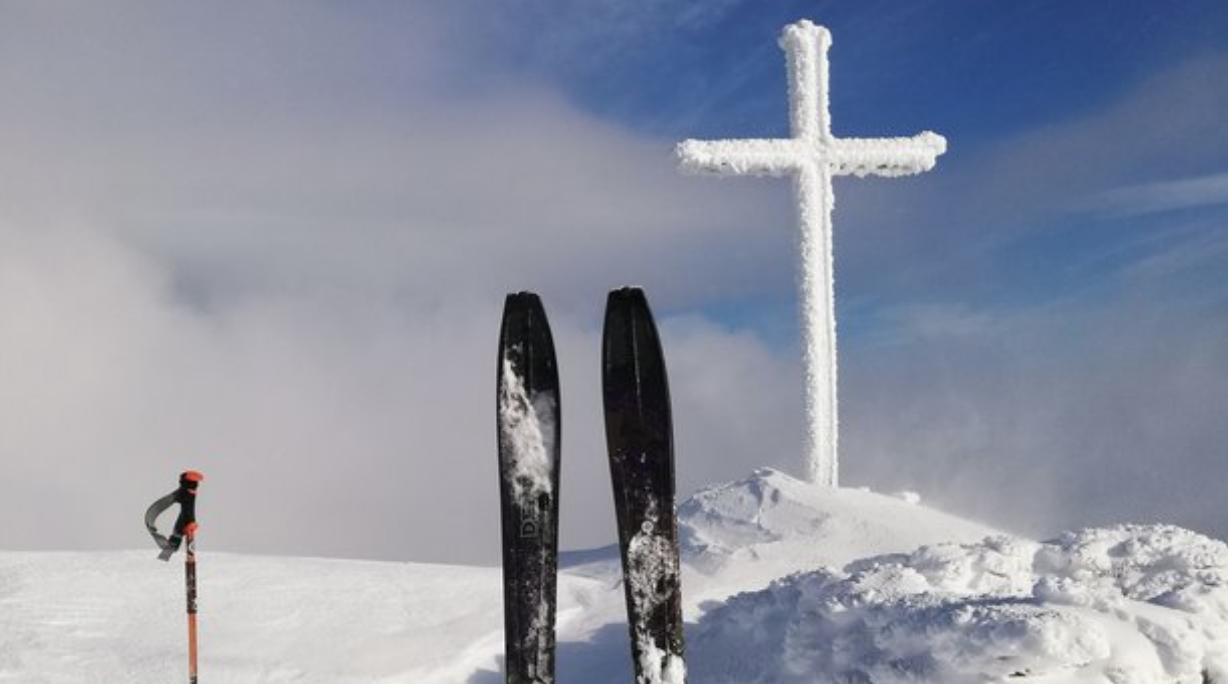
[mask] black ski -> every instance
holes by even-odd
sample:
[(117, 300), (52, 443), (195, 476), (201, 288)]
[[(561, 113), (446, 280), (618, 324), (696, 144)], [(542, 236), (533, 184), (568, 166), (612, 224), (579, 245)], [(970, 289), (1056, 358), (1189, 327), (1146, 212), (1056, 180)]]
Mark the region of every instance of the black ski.
[(557, 594), (559, 452), (560, 436), (559, 384), (553, 340), (539, 296), (523, 292), (507, 295), (502, 322), (498, 366), (497, 417), (502, 520), (506, 678), (507, 684), (552, 684), (555, 680), (555, 629)]
[(625, 288), (609, 293), (605, 320), (603, 350), (603, 386), (605, 421), (632, 648), (637, 684), (681, 684), (685, 679), (683, 626), (676, 523), (674, 511), (675, 484), (671, 409), (665, 363), (653, 318), (642, 289)]

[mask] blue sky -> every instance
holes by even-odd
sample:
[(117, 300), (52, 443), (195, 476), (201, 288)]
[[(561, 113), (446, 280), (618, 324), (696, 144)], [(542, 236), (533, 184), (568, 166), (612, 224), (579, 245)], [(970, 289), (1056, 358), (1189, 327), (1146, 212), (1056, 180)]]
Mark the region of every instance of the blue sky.
[(887, 491), (916, 488), (931, 504), (1041, 537), (1084, 524), (1163, 520), (1228, 537), (1216, 486), (1228, 473), (1228, 126), (1228, 8), (1221, 2), (622, 2), (325, 2), (175, 6), (130, 0), (112, 3), (0, 3), (0, 548), (112, 548), (144, 545), (137, 515), (188, 466), (210, 475), (202, 507), (218, 547), (237, 551), (496, 563), (492, 360), (503, 293), (528, 288), (543, 294), (560, 344), (565, 410), (564, 541), (574, 548), (613, 540), (597, 384), (598, 332), (605, 291), (628, 283), (643, 284), (662, 319), (675, 402), (682, 493), (769, 465), (801, 473), (801, 389), (794, 290), (796, 220), (786, 181), (688, 177), (677, 174), (671, 147), (684, 138), (780, 136), (787, 130), (783, 56), (775, 41), (784, 24), (805, 17), (830, 28), (833, 132), (862, 138), (939, 131), (950, 147), (933, 172), (910, 179), (836, 180), (835, 244), (841, 360), (842, 482)]
[[(703, 11), (682, 3), (660, 3), (606, 41), (604, 19), (623, 16), (625, 3), (600, 3), (594, 18), (587, 7), (562, 10), (543, 2), (519, 17), (529, 25), (545, 25), (544, 34), (525, 32), (509, 43), (513, 68), (547, 79), (580, 107), (602, 118), (648, 136), (669, 140), (690, 137), (770, 137), (787, 135), (784, 71), (775, 38), (784, 22), (815, 16), (835, 34), (832, 100), (836, 133), (851, 136), (902, 135), (933, 127), (950, 138), (950, 150), (942, 161), (945, 180), (923, 179), (920, 184), (958, 193), (972, 182), (986, 185), (986, 157), (1004, 156), (999, 148), (1052, 130), (1079, 138), (1081, 147), (1053, 151), (1054, 176), (1070, 173), (1080, 184), (1065, 191), (1017, 187), (1020, 207), (992, 220), (1015, 225), (1003, 230), (962, 226), (974, 236), (939, 227), (940, 249), (976, 250), (962, 258), (992, 263), (995, 279), (970, 292), (966, 278), (928, 281), (920, 291), (877, 274), (856, 281), (859, 290), (900, 300), (934, 295), (992, 307), (1030, 305), (1104, 287), (1105, 278), (1168, 243), (1207, 236), (1197, 224), (1223, 203), (1223, 132), (1214, 124), (1216, 94), (1174, 92), (1171, 113), (1158, 101), (1155, 111), (1121, 113), (1117, 140), (1107, 134), (1094, 140), (1080, 125), (1155, 93), (1138, 93), (1141, 85), (1181, 75), (1191, 88), (1212, 87), (1228, 28), (1228, 14), (1218, 2), (1183, 3), (1161, 8), (1147, 2), (917, 3), (777, 3), (716, 3)], [(758, 293), (745, 291), (751, 311), (715, 302), (714, 315), (741, 320), (765, 309), (773, 316), (792, 316), (791, 305), (775, 308)], [(1161, 211), (1150, 208), (1173, 183), (1199, 184), (1207, 194)], [(939, 218), (930, 202), (922, 221), (984, 222), (988, 217), (949, 211)], [(1207, 278), (1194, 277), (1185, 290), (1190, 297), (1223, 296)], [(855, 332), (872, 324), (873, 315), (857, 321), (856, 301), (845, 300), (844, 320)], [(1200, 122), (1172, 121), (1187, 105), (1205, 107)], [(1158, 131), (1171, 130), (1175, 150), (1150, 149)], [(1213, 138), (1205, 154), (1183, 153), (1203, 134)], [(890, 199), (890, 181), (857, 192)], [(1156, 236), (1157, 213), (1190, 229), (1167, 227)], [(1041, 161), (1025, 159), (1013, 166), (1017, 173), (1029, 172)], [(860, 279), (863, 270), (854, 262), (843, 276)], [(1141, 150), (1118, 161), (1120, 147)], [(907, 194), (897, 210), (918, 206)]]

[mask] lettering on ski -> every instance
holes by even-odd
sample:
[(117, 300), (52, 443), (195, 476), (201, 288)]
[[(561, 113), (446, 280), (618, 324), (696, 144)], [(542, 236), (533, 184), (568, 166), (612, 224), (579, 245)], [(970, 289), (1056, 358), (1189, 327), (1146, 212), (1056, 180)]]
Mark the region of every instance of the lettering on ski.
[(675, 483), (671, 410), (666, 369), (657, 330), (644, 293), (635, 287), (611, 291), (607, 304), (603, 348), (603, 387), (606, 433), (616, 512), (633, 657), (637, 684), (682, 684), (685, 680), (684, 646), (676, 520), (674, 514)]
[(559, 383), (552, 335), (539, 297), (531, 292), (508, 294), (502, 319), (497, 378), (497, 421), (502, 523), (506, 673), (507, 684), (554, 684), (555, 628), (557, 593), (559, 449), (560, 433)]

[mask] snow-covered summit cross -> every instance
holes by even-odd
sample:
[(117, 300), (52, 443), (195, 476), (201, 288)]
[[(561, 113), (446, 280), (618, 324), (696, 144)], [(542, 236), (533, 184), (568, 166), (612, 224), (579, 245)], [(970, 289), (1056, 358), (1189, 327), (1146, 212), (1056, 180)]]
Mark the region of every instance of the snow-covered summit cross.
[(945, 138), (928, 131), (909, 138), (835, 138), (830, 131), (827, 52), (832, 42), (828, 30), (805, 20), (785, 27), (779, 42), (786, 55), (789, 81), (791, 138), (706, 141), (686, 140), (676, 148), (684, 172), (729, 175), (792, 176), (799, 209), (800, 233), (802, 338), (806, 378), (807, 452), (807, 477), (813, 482), (834, 487), (838, 485), (837, 376), (831, 215), (833, 206), (832, 177), (838, 175), (906, 176), (928, 171), (936, 164), (936, 157), (946, 151)]

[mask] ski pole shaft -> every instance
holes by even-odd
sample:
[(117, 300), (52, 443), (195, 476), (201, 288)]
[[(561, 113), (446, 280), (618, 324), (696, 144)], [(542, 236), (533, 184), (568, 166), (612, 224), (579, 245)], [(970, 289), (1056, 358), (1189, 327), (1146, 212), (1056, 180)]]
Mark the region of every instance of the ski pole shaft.
[(187, 526), (185, 539), (186, 545), (185, 566), (188, 630), (189, 684), (197, 684), (198, 680), (197, 659), (197, 598), (196, 575), (195, 540), (196, 524), (192, 523)]

